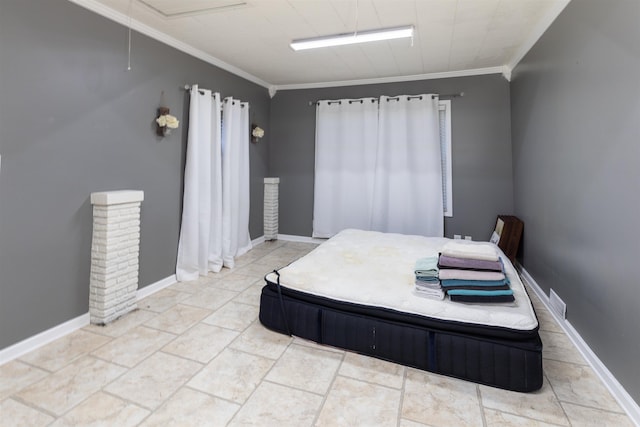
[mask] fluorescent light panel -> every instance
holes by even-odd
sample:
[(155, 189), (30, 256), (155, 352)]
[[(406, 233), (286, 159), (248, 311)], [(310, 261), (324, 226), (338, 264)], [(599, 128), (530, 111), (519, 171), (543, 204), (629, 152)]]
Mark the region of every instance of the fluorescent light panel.
[(341, 34), (330, 36), (295, 40), (291, 42), (290, 47), (296, 51), (315, 48), (336, 46), (376, 41), (413, 37), (414, 26), (404, 26), (398, 27), (375, 30), (352, 33)]

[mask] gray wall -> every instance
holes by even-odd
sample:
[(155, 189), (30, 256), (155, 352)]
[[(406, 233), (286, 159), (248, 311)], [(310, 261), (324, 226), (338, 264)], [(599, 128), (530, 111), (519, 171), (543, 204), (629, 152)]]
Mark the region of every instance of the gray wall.
[(514, 170), (515, 211), (525, 222), (523, 265), (545, 291), (552, 287), (568, 305), (567, 318), (593, 350), (636, 401), (640, 402), (640, 334), (640, 298), (638, 274), (638, 258), (640, 254), (640, 198), (637, 193), (640, 188), (640, 82), (640, 25), (640, 2), (619, 0), (573, 0), (516, 69), (511, 86)]
[[(120, 189), (135, 189), (145, 191), (141, 220), (140, 287), (145, 286), (174, 274), (182, 200), (182, 185), (186, 140), (188, 95), (180, 88), (186, 83), (194, 83), (250, 102), (252, 121), (266, 129), (266, 135), (260, 143), (251, 145), (251, 206), (250, 231), (253, 239), (262, 235), (262, 205), (263, 177), (267, 175), (270, 100), (266, 89), (136, 33), (133, 37), (132, 71), (127, 71), (127, 32), (125, 28), (65, 0), (0, 0), (0, 152), (2, 159), (0, 180), (0, 349), (82, 314), (88, 312), (89, 274), (92, 213), (89, 198), (91, 192)], [(153, 123), (163, 90), (168, 108), (181, 120), (180, 129), (164, 139), (155, 136)]]
[(271, 108), (272, 146), (270, 150), (270, 174), (280, 177), (279, 232), (285, 234), (312, 236), (314, 163), (315, 109), (309, 102), (321, 99), (355, 98), (372, 96), (429, 93), (447, 94), (465, 92), (465, 97), (452, 99), (452, 125), (453, 217), (445, 220), (445, 234), (451, 238), (455, 234), (469, 235), (478, 240), (488, 240), (498, 214), (511, 214), (513, 209), (512, 160), (510, 133), (510, 116), (509, 83), (500, 75), (479, 76), (372, 85), (281, 91), (273, 98)]

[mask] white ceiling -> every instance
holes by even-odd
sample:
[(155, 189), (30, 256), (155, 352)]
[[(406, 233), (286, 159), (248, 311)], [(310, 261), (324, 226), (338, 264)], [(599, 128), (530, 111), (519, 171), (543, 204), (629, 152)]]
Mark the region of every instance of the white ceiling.
[[(363, 82), (382, 81), (503, 72), (508, 78), (511, 70), (567, 4), (570, 0), (70, 0), (79, 4), (140, 31), (265, 86), (280, 89)], [(357, 19), (357, 31), (414, 24), (416, 31), (412, 47), (410, 39), (396, 40), (295, 52), (289, 46), (290, 40), (355, 31)], [(131, 52), (135, 59), (135, 39)]]

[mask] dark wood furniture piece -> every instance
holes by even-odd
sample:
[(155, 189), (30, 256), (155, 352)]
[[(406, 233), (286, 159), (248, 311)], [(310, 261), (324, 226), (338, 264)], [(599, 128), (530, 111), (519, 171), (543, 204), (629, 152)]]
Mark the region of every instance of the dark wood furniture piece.
[(509, 215), (499, 215), (497, 218), (495, 231), (500, 237), (498, 245), (512, 263), (515, 263), (515, 258), (517, 254), (519, 247), (524, 225), (522, 221), (515, 216)]

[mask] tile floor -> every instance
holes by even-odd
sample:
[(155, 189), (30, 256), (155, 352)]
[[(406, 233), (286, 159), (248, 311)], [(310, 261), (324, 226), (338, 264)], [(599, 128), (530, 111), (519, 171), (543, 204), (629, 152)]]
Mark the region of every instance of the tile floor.
[(270, 332), (257, 321), (262, 275), (307, 253), (315, 245), (281, 241), (263, 243), (238, 260), (238, 267), (192, 282), (175, 284), (140, 301), (138, 310), (105, 327), (88, 326), (0, 367), (0, 426), (166, 426), (249, 425), (272, 426), (473, 426), (629, 426), (633, 425), (538, 299), (532, 297), (540, 318), (544, 352), (545, 383), (538, 393), (519, 394), (445, 377)]

